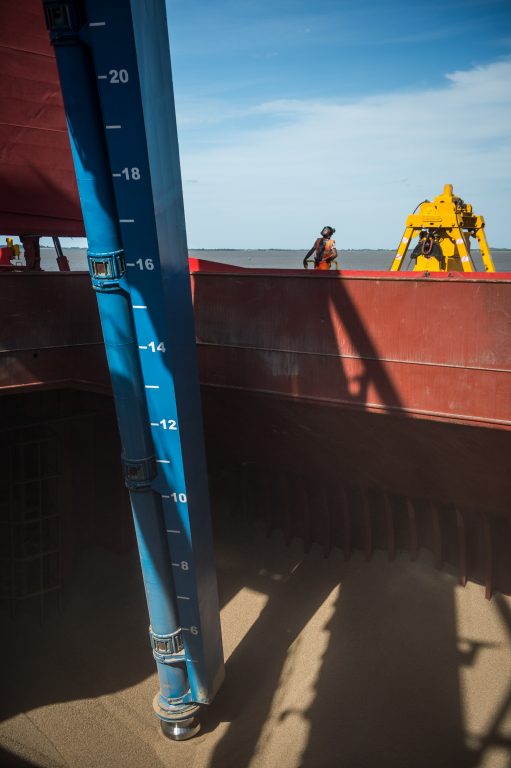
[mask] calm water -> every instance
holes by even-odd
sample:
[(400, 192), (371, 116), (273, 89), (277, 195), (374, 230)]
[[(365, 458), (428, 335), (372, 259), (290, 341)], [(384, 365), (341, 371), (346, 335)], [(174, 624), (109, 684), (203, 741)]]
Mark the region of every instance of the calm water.
[[(286, 250), (190, 250), (190, 256), (206, 260), (210, 260), (242, 267), (291, 269), (302, 268), (302, 264), (306, 251)], [(389, 270), (395, 252), (388, 250), (349, 250), (340, 252), (339, 264), (342, 269), (357, 270)], [(64, 251), (68, 258), (72, 270), (87, 270), (86, 249), (65, 249)], [(511, 271), (511, 249), (507, 250), (492, 250), (495, 266), (498, 271)], [(41, 248), (41, 255), (43, 270), (53, 271), (57, 270), (56, 257), (54, 248)], [(479, 251), (473, 250), (473, 256), (477, 266), (482, 272), (482, 265)]]

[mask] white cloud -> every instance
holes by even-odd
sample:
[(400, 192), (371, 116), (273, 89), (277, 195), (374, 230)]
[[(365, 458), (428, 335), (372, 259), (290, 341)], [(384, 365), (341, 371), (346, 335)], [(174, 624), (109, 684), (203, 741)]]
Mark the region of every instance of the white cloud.
[[(197, 179), (197, 184), (185, 185), (185, 200), (190, 247), (307, 247), (319, 229), (327, 222), (336, 226), (339, 247), (393, 247), (398, 241), (407, 215), (422, 199), (439, 194), (445, 183), (453, 183), (455, 191), (486, 217), (488, 238), (493, 246), (511, 246), (507, 225), (511, 200), (511, 60), (506, 61), (446, 75), (445, 85), (436, 89), (375, 95), (346, 103), (299, 101), (274, 101), (243, 110), (224, 109), (220, 103), (193, 105), (181, 123), (183, 177)], [(188, 146), (187, 130), (193, 126), (206, 132), (198, 149)], [(205, 137), (214, 122), (214, 131), (206, 141)]]

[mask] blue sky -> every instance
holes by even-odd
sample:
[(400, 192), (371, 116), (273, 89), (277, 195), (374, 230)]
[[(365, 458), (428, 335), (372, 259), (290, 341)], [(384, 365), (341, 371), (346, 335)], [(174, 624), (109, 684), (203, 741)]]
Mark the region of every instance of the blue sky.
[(429, 0), (425, 3), (396, 0), (307, 0), (220, 0), (214, 3), (203, 0), (171, 0), (168, 4), (177, 98), (222, 98), (244, 105), (277, 99), (352, 98), (404, 88), (420, 88), (440, 85), (446, 72), (492, 61), (511, 52), (511, 5), (509, 0)]
[(420, 200), (437, 195), (448, 182), (486, 218), (489, 238), (494, 247), (511, 246), (507, 223), (511, 201), (511, 2), (507, 0), (432, 0), (427, 3), (354, 0), (244, 0), (168, 0), (168, 11), (189, 241), (190, 247), (306, 247), (326, 221), (335, 224), (340, 248), (395, 247), (406, 217)]
[(488, 240), (493, 247), (511, 247), (509, 224), (511, 205), (511, 0), (430, 0), (426, 3), (396, 0), (167, 0), (188, 237), (190, 248), (308, 248), (325, 223), (335, 225), (338, 248), (396, 248), (407, 216), (424, 198), (433, 199), (447, 182), (486, 219)]

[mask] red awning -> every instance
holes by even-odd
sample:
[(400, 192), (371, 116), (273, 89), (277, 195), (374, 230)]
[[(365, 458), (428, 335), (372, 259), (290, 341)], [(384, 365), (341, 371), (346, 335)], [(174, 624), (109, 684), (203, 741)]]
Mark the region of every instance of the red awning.
[(76, 184), (56, 66), (45, 23), (41, 0), (15, 0), (0, 3), (0, 233), (12, 235), (30, 234), (70, 236), (81, 236), (85, 234)]

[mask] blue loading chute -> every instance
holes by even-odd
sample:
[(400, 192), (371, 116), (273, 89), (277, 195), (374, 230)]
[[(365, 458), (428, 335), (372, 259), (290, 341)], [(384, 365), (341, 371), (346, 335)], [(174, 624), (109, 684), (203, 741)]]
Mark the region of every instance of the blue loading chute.
[(197, 733), (199, 705), (211, 703), (224, 677), (224, 668), (211, 528), (182, 189), (165, 4), (164, 0), (44, 0), (46, 19), (55, 50), (89, 249), (88, 259), (100, 313), (123, 451), (122, 459), (126, 484), (129, 488), (150, 619), (150, 639), (161, 685), (153, 705), (166, 734), (178, 740)]

